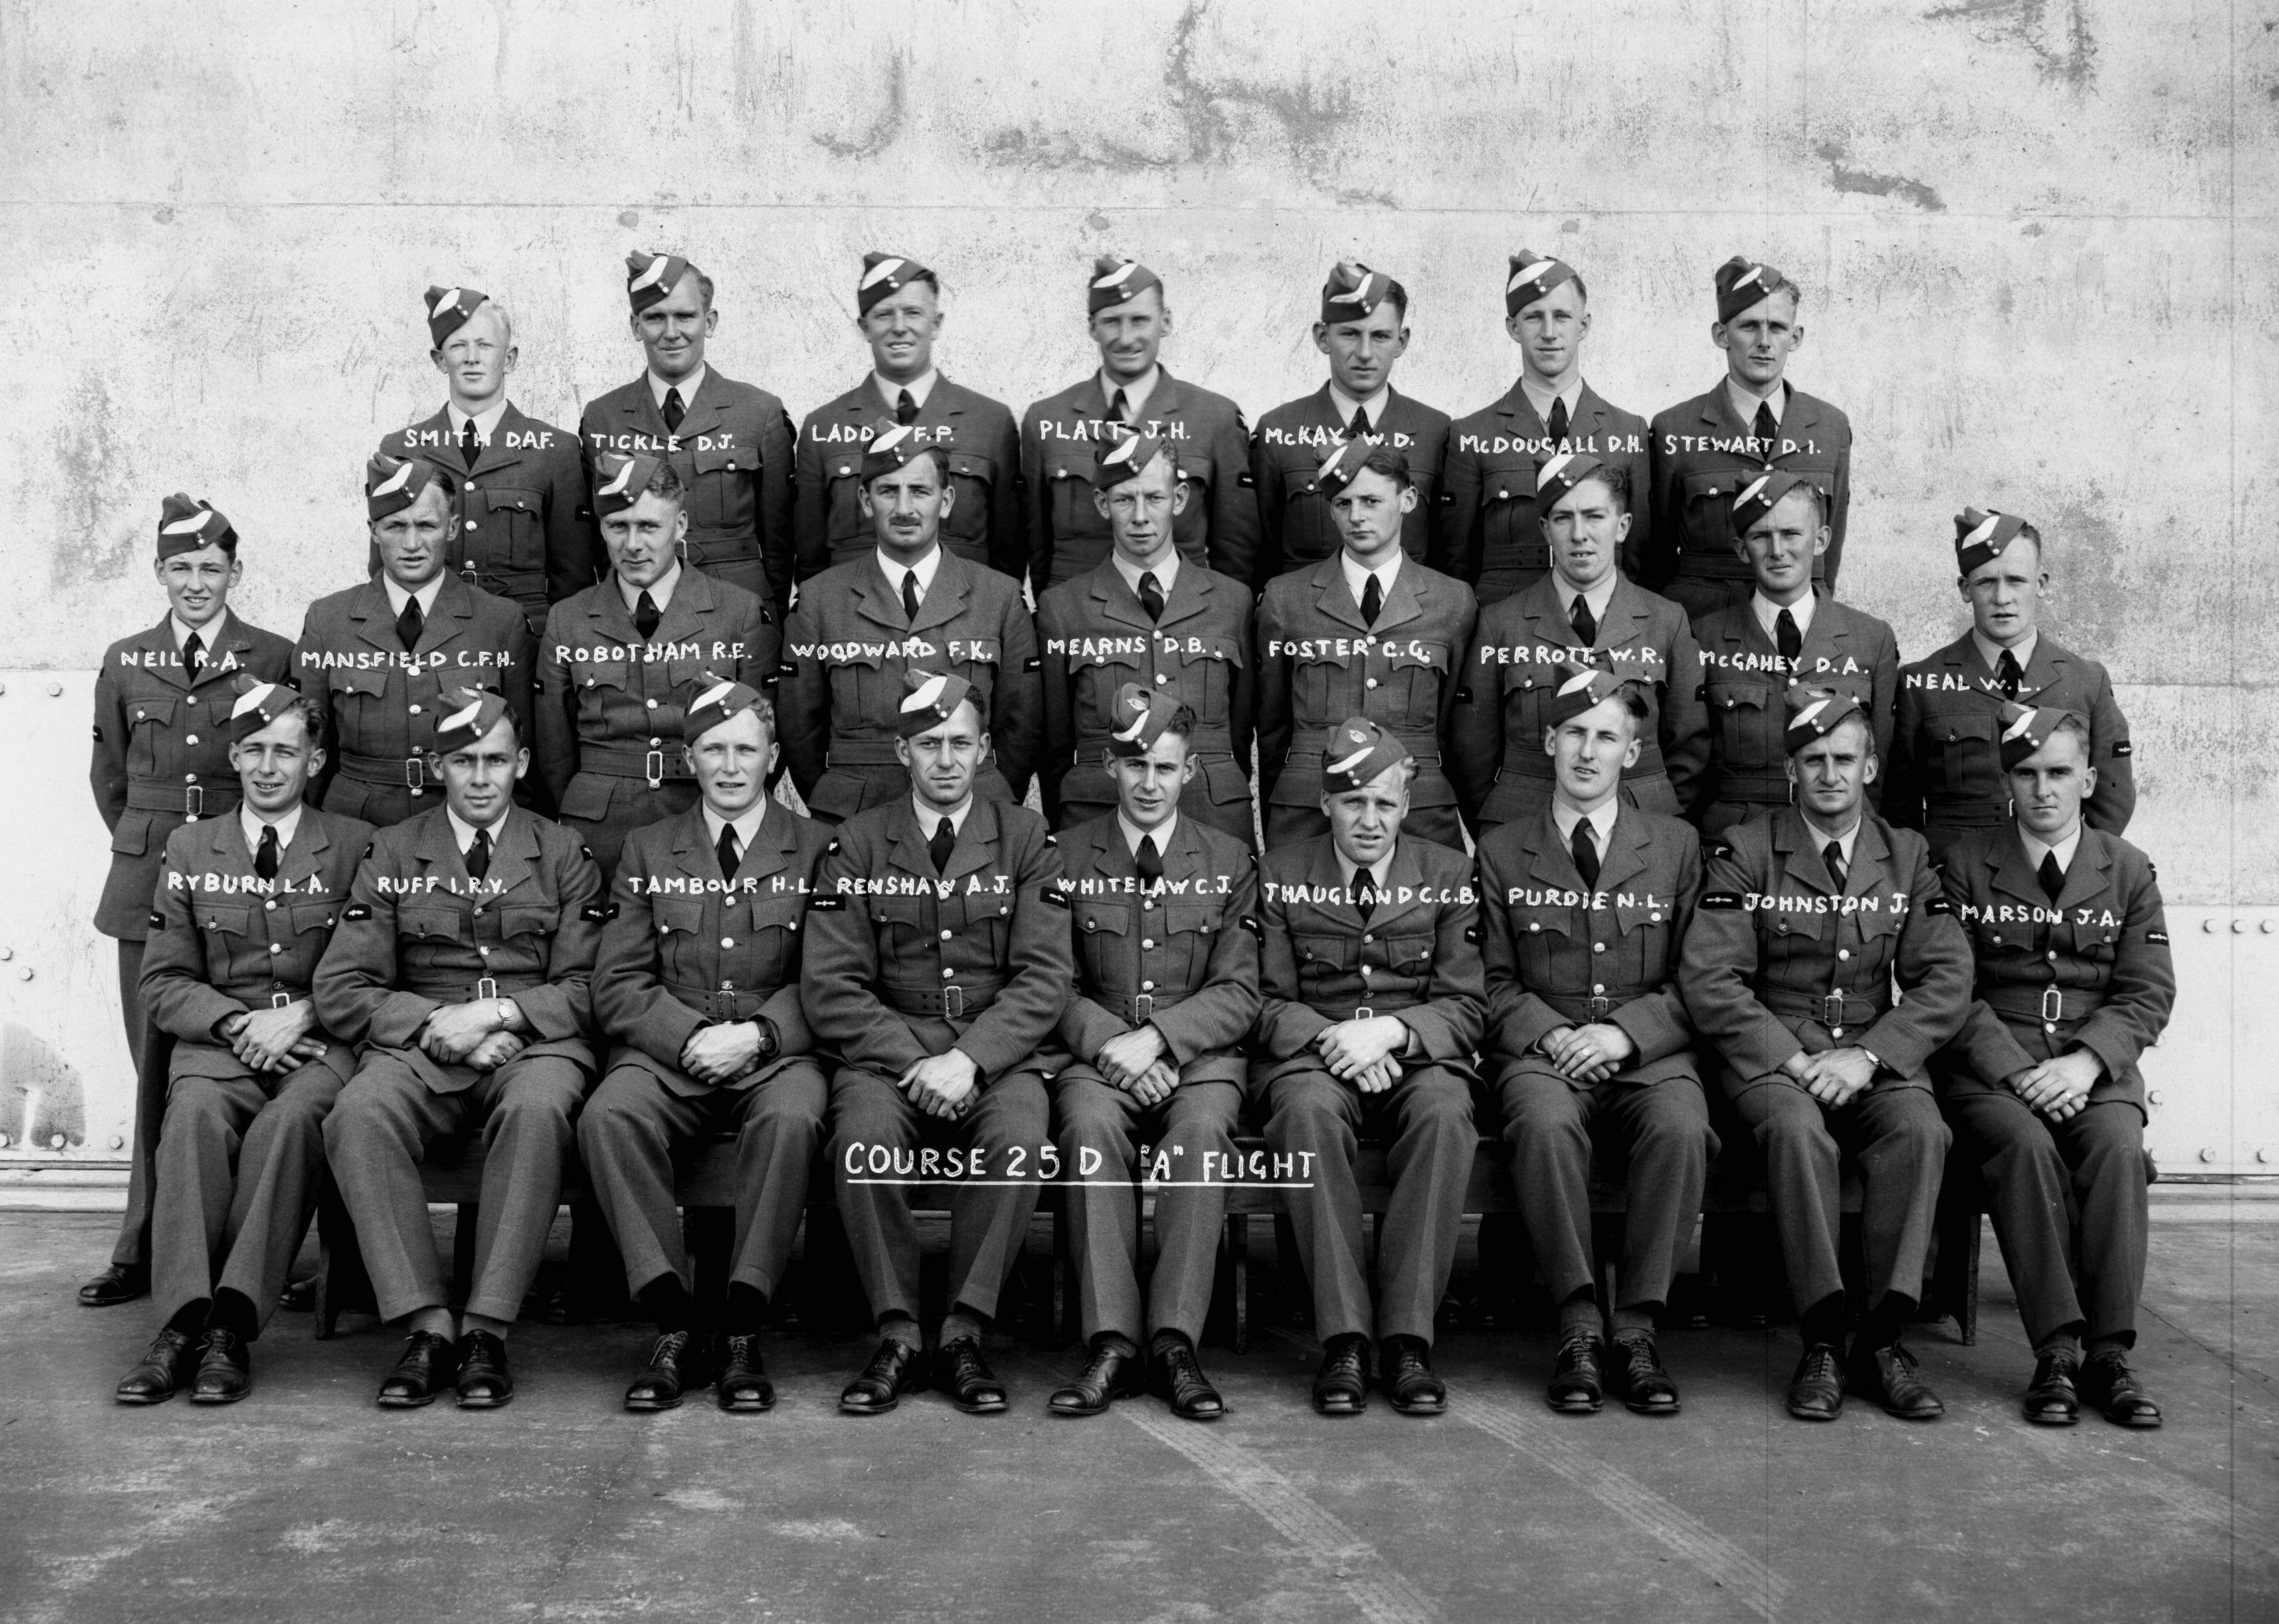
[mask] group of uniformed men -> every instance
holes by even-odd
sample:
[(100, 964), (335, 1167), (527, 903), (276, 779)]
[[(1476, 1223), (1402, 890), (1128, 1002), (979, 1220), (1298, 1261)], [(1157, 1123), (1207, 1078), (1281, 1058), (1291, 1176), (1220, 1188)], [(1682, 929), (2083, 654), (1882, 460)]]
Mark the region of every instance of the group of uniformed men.
[[(1579, 372), (1591, 311), (1573, 266), (1516, 254), (1505, 291), (1523, 372), (1504, 399), (1458, 423), (1392, 390), (1408, 295), (1381, 271), (1339, 264), (1313, 330), (1331, 379), (1247, 434), (1235, 407), (1160, 366), (1171, 318), (1158, 277), (1132, 260), (1099, 261), (1086, 298), (1101, 370), (1023, 418), (938, 374), (939, 280), (911, 258), (866, 256), (856, 298), (875, 372), (794, 433), (777, 398), (710, 369), (714, 284), (680, 257), (633, 255), (627, 287), (645, 376), (588, 405), (575, 436), (518, 413), (504, 391), (517, 353), (507, 313), (472, 288), (431, 288), (426, 312), (450, 400), (369, 463), (370, 578), (311, 604), (296, 645), (231, 616), (239, 540), (210, 504), (169, 497), (157, 534), (167, 617), (107, 650), (97, 687), (93, 785), (114, 839), (103, 906), (142, 1079), (131, 1211), (91, 1305), (156, 1293), (161, 1329), (119, 1398), (235, 1400), (328, 1167), (353, 1221), (381, 1313), (407, 1334), (380, 1404), (505, 1404), (508, 1335), (536, 1270), (573, 1143), (658, 1337), (625, 1405), (664, 1409), (708, 1384), (725, 1410), (773, 1403), (758, 1341), (822, 1151), (880, 1338), (840, 1406), (875, 1414), (930, 1379), (968, 1412), (1006, 1407), (981, 1346), (1045, 1180), (1065, 1178), (1089, 1359), (1049, 1408), (1080, 1416), (1147, 1388), (1195, 1421), (1225, 1411), (1196, 1358), (1228, 1189), (1262, 1177), (1280, 1191), (1314, 1295), (1322, 1413), (1445, 1408), (1430, 1353), (1482, 1125), (1508, 1139), (1522, 1223), (1560, 1318), (1552, 1406), (1677, 1411), (1655, 1334), (1723, 1130), (1754, 1138), (1802, 1333), (1789, 1409), (1823, 1421), (1856, 1391), (1910, 1419), (1941, 1413), (1900, 1336), (1918, 1301), (1951, 1138), (1985, 1187), (2036, 1353), (2027, 1415), (2159, 1424), (2129, 1360), (2146, 1240), (2141, 1052), (2166, 1024), (2175, 985), (2153, 868), (2128, 843), (2131, 746), (2105, 670), (2040, 632), (2044, 540), (2015, 515), (1966, 510), (1953, 544), (1968, 633), (1903, 669), (1889, 627), (1833, 596), (1848, 501), (1845, 418), (1785, 382), (1802, 295), (1773, 267), (1734, 258), (1715, 275), (1720, 382), (1648, 425), (1597, 397)], [(716, 1132), (738, 1137), (733, 1258), (724, 1304), (701, 1312), (673, 1203), (675, 1152)], [(437, 1139), (478, 1130), (487, 1151), (469, 1298), (455, 1315), (432, 1240), (419, 1164)], [(911, 1184), (954, 1187), (947, 1315), (922, 1329)], [(1362, 1138), (1387, 1142), (1392, 1187), (1372, 1294), (1354, 1161)], [(1589, 1185), (1595, 1147), (1628, 1184), (1621, 1257), (1593, 1260)], [(1839, 1162), (1860, 1168), (1867, 1291), (1855, 1305), (1838, 1270)], [(1161, 1252), (1143, 1298), (1138, 1260), (1144, 1184)], [(1270, 1153), (1237, 1153), (1247, 1113)], [(769, 793), (787, 771), (808, 816)]]

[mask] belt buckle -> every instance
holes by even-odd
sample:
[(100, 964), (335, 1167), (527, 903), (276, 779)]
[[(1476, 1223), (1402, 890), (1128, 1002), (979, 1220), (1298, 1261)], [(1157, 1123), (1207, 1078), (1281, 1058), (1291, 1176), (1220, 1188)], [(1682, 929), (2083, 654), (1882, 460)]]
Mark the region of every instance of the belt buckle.
[(2055, 1023), (2064, 1018), (2063, 994), (2060, 989), (2053, 986), (2045, 989), (2041, 1000), (2041, 1016), (2045, 1023)]
[(1587, 1001), (1586, 1013), (1592, 1021), (1604, 1020), (1611, 1012), (1611, 1000), (1607, 997), (1600, 995), (1592, 995)]
[(204, 788), (203, 785), (186, 785), (185, 789), (185, 817), (194, 819), (203, 816), (203, 810)]
[(460, 571), (464, 581), (470, 585), (475, 584), (478, 578), (478, 569), (474, 561), (471, 558), (464, 559), (460, 567)]
[(664, 773), (664, 755), (662, 749), (650, 749), (645, 753), (644, 764), (648, 787), (654, 790), (661, 787)]
[(406, 787), (415, 793), (422, 793), (426, 786), (425, 757), (416, 755), (406, 757), (404, 766), (404, 779)]
[(1845, 1023), (1845, 995), (1839, 992), (1831, 992), (1822, 999), (1822, 1023), (1833, 1029), (1840, 1028)]
[(944, 1016), (950, 1019), (962, 1019), (964, 1015), (964, 995), (962, 988), (954, 985), (943, 988)]
[(270, 1000), (270, 1008), (281, 1009), (289, 1007), (294, 1001), (293, 995), (288, 992), (279, 992), (272, 994)]
[(1363, 1006), (1355, 1007), (1354, 1018), (1358, 1021), (1363, 1021), (1374, 1019), (1374, 1010), (1370, 1007)]
[(1152, 994), (1141, 993), (1133, 996), (1134, 1021), (1144, 1023), (1151, 1019), (1155, 1005), (1155, 1000)]
[(476, 984), (476, 999), (480, 1000), (496, 1000), (499, 995), (495, 978), (487, 976), (479, 979)]

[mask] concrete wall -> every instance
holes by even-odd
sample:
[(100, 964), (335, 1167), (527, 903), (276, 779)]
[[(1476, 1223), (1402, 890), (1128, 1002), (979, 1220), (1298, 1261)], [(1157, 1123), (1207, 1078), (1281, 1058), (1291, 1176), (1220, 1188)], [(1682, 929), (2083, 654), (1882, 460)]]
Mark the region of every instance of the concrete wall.
[(358, 468), (377, 437), (437, 404), (418, 295), (430, 280), (476, 284), (519, 319), (518, 402), (557, 423), (637, 369), (618, 262), (629, 247), (685, 251), (720, 283), (717, 364), (808, 410), (860, 377), (851, 289), (864, 248), (918, 255), (948, 280), (947, 372), (1018, 407), (1086, 370), (1081, 284), (1092, 254), (1132, 253), (1166, 276), (1177, 321), (1168, 362), (1260, 412), (1319, 380), (1306, 329), (1326, 265), (1350, 253), (1401, 277), (1416, 298), (1404, 388), (1457, 413), (1500, 395), (1516, 367), (1499, 322), (1505, 254), (1554, 249), (1585, 270), (1597, 321), (1585, 367), (1610, 399), (1647, 414), (1712, 382), (1710, 269), (1737, 249), (1778, 264), (1809, 289), (1798, 383), (1845, 408), (1859, 436), (1845, 595), (1891, 621), (1912, 655), (1958, 632), (1948, 517), (1972, 500), (2035, 516), (2053, 542), (2054, 634), (2110, 664), (2138, 738), (2138, 841), (2155, 854), (2169, 898), (2220, 916), (2279, 899), (2273, 801), (2279, 632), (2271, 524), (2279, 5), (2066, 0), (1546, 4), (998, 4), (546, 0), (276, 7), (221, 0), (0, 5), (0, 229), (15, 245), (22, 293), (0, 309), (2, 460), (5, 737), (36, 752), (62, 789), (50, 803), (16, 796), (0, 828), (54, 854), (14, 889), (10, 932), (58, 957), (54, 977), (5, 988), (0, 1129), (34, 1038), (114, 1115), (122, 1064), (99, 1016), (108, 959), (84, 938), (103, 861), (99, 825), (79, 787), (84, 734), (33, 711), (86, 709), (87, 673), (106, 640), (157, 615), (146, 562), (157, 498), (185, 487), (227, 511), (244, 537), (249, 617), (290, 634), (308, 598), (352, 580), (364, 556)]

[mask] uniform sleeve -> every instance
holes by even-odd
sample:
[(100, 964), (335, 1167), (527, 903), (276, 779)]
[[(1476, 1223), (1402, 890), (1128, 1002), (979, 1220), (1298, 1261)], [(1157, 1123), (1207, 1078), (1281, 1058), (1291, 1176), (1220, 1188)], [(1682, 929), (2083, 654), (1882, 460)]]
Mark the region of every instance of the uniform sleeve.
[(827, 675), (816, 647), (817, 636), (808, 604), (794, 609), (786, 625), (783, 658), (775, 693), (779, 738), (787, 768), (802, 800), (810, 799), (825, 769), (829, 732), (829, 690)]
[(585, 1038), (595, 1031), (590, 985), (609, 906), (604, 902), (601, 871), (575, 838), (564, 832), (562, 850), (550, 858), (559, 909), (558, 926), (549, 945), (544, 985), (514, 993), (512, 999), (539, 1036), (548, 1040)]
[(1024, 529), (1026, 544), (1028, 577), (1033, 592), (1040, 595), (1050, 581), (1053, 543), (1050, 517), (1051, 494), (1042, 473), (1041, 408), (1033, 405), (1024, 420), (1020, 439), (1021, 499), (1025, 516)]
[(1894, 734), (1894, 715), (1899, 669), (1895, 639), (1887, 627), (1878, 629), (1871, 657), (1870, 720), (1876, 755), (1883, 767), (1876, 780), (1867, 787), (1870, 808), (1882, 810), (1888, 793)]
[(516, 716), (518, 735), (526, 740), (535, 738), (535, 672), (537, 644), (521, 607), (505, 600), (497, 601), (505, 613), (500, 625), (508, 661), (498, 678), (498, 689)]
[(1285, 762), (1293, 738), (1292, 660), (1276, 603), (1270, 593), (1262, 602), (1257, 622), (1258, 694), (1256, 734), (1259, 768), (1259, 802), (1262, 808), (1271, 806), (1273, 791)]
[(756, 495), (761, 550), (773, 618), (779, 623), (786, 612), (794, 579), (794, 436), (792, 423), (780, 403), (762, 410), (761, 467), (757, 473)]
[(1432, 560), (1445, 555), (1447, 548), (1444, 536), (1449, 525), (1450, 502), (1443, 483), (1449, 439), (1445, 430), (1439, 443), (1439, 455), (1431, 459), (1430, 465), (1418, 471), (1431, 475), (1431, 495), (1428, 498), (1420, 495), (1423, 546), (1417, 562), (1437, 568)]
[(2118, 1080), (2168, 1026), (2175, 1001), (2175, 977), (2161, 896), (2150, 864), (2124, 851), (2121, 869), (2129, 880), (2127, 910), (2103, 1004), (2074, 1032), (2073, 1045), (2097, 1056), (2109, 1076)]
[(139, 994), (148, 1017), (158, 1029), (183, 1040), (208, 1043), (217, 1042), (213, 1029), (219, 1022), (249, 1010), (243, 1001), (226, 995), (210, 984), (203, 947), (194, 919), (192, 897), (168, 850), (155, 886), (150, 930), (145, 942)]
[(1750, 984), (1758, 969), (1760, 951), (1753, 913), (1746, 903), (1761, 884), (1730, 850), (1713, 851), (1706, 864), (1702, 891), (1682, 950), (1679, 986), (1695, 1028), (1712, 1043), (1728, 1065), (1745, 1080), (1776, 1072), (1804, 1046), (1792, 1030), (1757, 999)]
[(1911, 839), (1915, 860), (1909, 883), (1909, 915), (1903, 928), (1893, 970), (1902, 999), (1859, 1036), (1856, 1046), (1873, 1051), (1886, 1069), (1907, 1076), (1921, 1076), (1930, 1056), (1953, 1038), (1961, 1028), (1972, 1001), (1974, 965), (1971, 947), (1920, 840)]
[(394, 892), (382, 891), (380, 858), (376, 851), (360, 863), (341, 919), (312, 978), (312, 1000), (324, 1029), (351, 1043), (370, 1042), (390, 1047), (405, 1047), (439, 1004), (435, 1000), (396, 989), (396, 905)]
[(1454, 623), (1459, 633), (1449, 644), (1450, 668), (1439, 684), (1435, 735), (1445, 751), (1454, 727), (1462, 687), (1461, 674), (1465, 655), (1476, 643), (1479, 614), (1477, 603), (1470, 589), (1457, 583), (1456, 589), (1461, 594)]
[(1621, 568), (1634, 583), (1642, 584), (1649, 564), (1657, 507), (1650, 459), (1646, 448), (1652, 435), (1642, 425), (1638, 434), (1638, 449), (1620, 458), (1630, 480), (1630, 509), (1632, 523), (1621, 550)]
[(742, 645), (742, 655), (733, 661), (733, 678), (767, 693), (773, 693), (780, 675), (782, 635), (775, 612), (765, 603), (754, 596), (744, 606), (744, 611), (736, 628), (736, 640)]
[(1648, 435), (1650, 510), (1646, 517), (1649, 521), (1640, 563), (1639, 584), (1658, 593), (1675, 573), (1680, 548), (1682, 506), (1677, 498), (1678, 460), (1668, 445), (1670, 437), (1659, 417), (1650, 425)]
[(954, 1045), (975, 1061), (987, 1082), (1009, 1073), (1055, 1033), (1076, 978), (1070, 915), (1059, 885), (1063, 870), (1057, 846), (1034, 827), (1024, 836), (1015, 879), (1017, 893), (1006, 966), (1009, 978), (995, 998)]
[(2100, 669), (2097, 691), (2092, 697), (2090, 714), (2091, 760), (2099, 773), (2098, 788), (2083, 805), (2083, 816), (2090, 826), (2109, 835), (2123, 834), (2132, 816), (2137, 795), (2133, 778), (2133, 748), (2126, 720), (2116, 703), (2109, 675)]
[(608, 571), (607, 555), (591, 517), (581, 460), (576, 446), (556, 444), (549, 456), (546, 515), (548, 602), (559, 602), (593, 584)]
[(1514, 1062), (1527, 1055), (1546, 1035), (1572, 1023), (1524, 984), (1519, 969), (1517, 946), (1508, 900), (1510, 887), (1494, 853), (1484, 846), (1477, 854), (1480, 896), (1480, 950), (1483, 961), (1485, 1013), (1492, 1062)]
[(595, 1023), (602, 1034), (628, 1044), (664, 1063), (677, 1068), (688, 1038), (704, 1023), (703, 1018), (673, 996), (662, 982), (660, 941), (648, 894), (636, 888), (638, 863), (628, 851), (610, 889), (609, 917), (603, 922), (590, 981), (590, 999)]
[(1009, 411), (1000, 407), (989, 451), (997, 473), (992, 487), (988, 553), (992, 566), (1017, 584), (1026, 578), (1029, 546), (1024, 526), (1022, 450), (1018, 429)]
[(1262, 879), (1260, 909), (1260, 1008), (1254, 1038), (1263, 1057), (1272, 1061), (1287, 1060), (1306, 1053), (1331, 1021), (1303, 1001), (1288, 917), (1288, 904), (1279, 883)]
[(1211, 494), (1212, 509), (1208, 549), (1210, 568), (1247, 584), (1255, 579), (1263, 550), (1257, 491), (1250, 487), (1249, 438), (1239, 409), (1228, 402), (1224, 416), (1214, 424), (1213, 466), (1221, 471)]
[(1017, 590), (1007, 598), (999, 631), (1001, 655), (999, 678), (993, 701), (989, 731), (994, 752), (1017, 802), (1025, 797), (1038, 753), (1041, 722), (1042, 688), (1035, 626)]
[(1683, 816), (1692, 816), (1705, 805), (1712, 783), (1709, 770), (1711, 754), (1710, 725), (1705, 697), (1705, 677), (1700, 649), (1682, 611), (1675, 618), (1675, 630), (1669, 644), (1670, 671), (1659, 719), (1661, 747), (1666, 771)]
[(1254, 486), (1253, 494), (1259, 520), (1260, 541), (1251, 574), (1238, 578), (1262, 588), (1281, 568), (1286, 494), (1279, 468), (1266, 443), (1264, 424), (1250, 439), (1247, 464)]
[(107, 828), (115, 831), (127, 804), (127, 730), (122, 691), (117, 678), (115, 657), (107, 653), (95, 683), (92, 751), (89, 780), (96, 807)]
[(1042, 808), (1049, 825), (1057, 830), (1062, 823), (1061, 794), (1063, 782), (1073, 764), (1076, 739), (1071, 670), (1067, 647), (1070, 633), (1066, 621), (1064, 595), (1055, 589), (1040, 598), (1037, 615), (1040, 671), (1040, 736), (1035, 765)]
[(313, 711), (317, 739), (326, 755), (322, 769), (312, 776), (305, 794), (309, 803), (322, 808), (326, 790), (340, 770), (341, 753), (327, 674), (321, 663), (323, 647), (311, 612), (306, 616), (295, 652), (291, 678)]
[(1442, 472), (1441, 489), (1447, 500), (1447, 513), (1437, 533), (1440, 557), (1427, 557), (1427, 564), (1476, 588), (1481, 570), (1480, 540), (1482, 520), (1479, 498), (1482, 482), (1479, 454), (1462, 448), (1461, 433), (1452, 426)]
[(563, 605), (549, 610), (545, 632), (535, 665), (536, 679), (533, 727), (536, 770), (554, 804), (559, 805), (579, 768), (576, 720), (577, 697), (567, 653), (571, 621)]
[(1249, 779), (1259, 696), (1258, 647), (1255, 632), (1255, 605), (1251, 605), (1248, 587), (1243, 587), (1246, 611), (1237, 630), (1241, 662), (1230, 684), (1228, 719), (1233, 763), (1246, 778)]
[(843, 833), (825, 859), (814, 898), (809, 908), (801, 985), (803, 1013), (817, 1041), (837, 1051), (848, 1064), (863, 1068), (892, 1080), (929, 1054), (902, 1015), (885, 1005), (875, 990), (880, 971), (877, 941), (862, 888), (867, 868)]
[(1830, 540), (1825, 557), (1825, 583), (1830, 598), (1838, 597), (1838, 572), (1847, 525), (1850, 493), (1849, 478), (1852, 448), (1848, 423), (1845, 430), (1845, 440), (1837, 454), (1829, 509)]
[[(1638, 1052), (1632, 1064), (1645, 1065), (1690, 1048), (1695, 1035), (1678, 983), (1678, 955), (1671, 954), (1668, 976), (1659, 986), (1613, 1012), (1608, 1020), (1630, 1037)], [(1689, 931), (1702, 889), (1703, 871), (1699, 843), (1688, 838), (1680, 842), (1679, 874), (1672, 902), (1670, 926), (1672, 943), (1683, 943)]]
[(829, 568), (827, 482), (823, 474), (824, 461), (820, 443), (815, 439), (815, 414), (811, 414), (796, 438), (794, 457), (794, 573), (801, 583)]
[(1486, 662), (1480, 630), (1476, 624), (1455, 683), (1456, 699), (1446, 730), (1448, 774), (1466, 823), (1477, 841), (1480, 834), (1479, 817), (1501, 767), (1505, 744), (1499, 670)]
[(1920, 690), (1909, 683), (1904, 667), (1898, 675), (1888, 754), (1884, 757), (1881, 815), (1895, 827), (1922, 831), (1926, 818), (1924, 773), (1927, 766), (1921, 750), (1922, 715)]
[(1241, 1042), (1255, 1022), (1260, 1006), (1258, 941), (1256, 937), (1257, 882), (1255, 862), (1246, 861), (1241, 873), (1231, 877), (1221, 923), (1208, 963), (1204, 984), (1178, 1004), (1151, 1018), (1174, 1059), (1182, 1068), (1206, 1053), (1231, 1049)]

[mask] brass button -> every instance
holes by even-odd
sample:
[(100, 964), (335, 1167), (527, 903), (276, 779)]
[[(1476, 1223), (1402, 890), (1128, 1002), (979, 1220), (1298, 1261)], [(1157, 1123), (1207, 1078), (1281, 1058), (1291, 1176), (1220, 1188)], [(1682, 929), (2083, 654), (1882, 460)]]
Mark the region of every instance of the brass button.
[(946, 967), (941, 972), (943, 978), (948, 979), (953, 977), (955, 973), (954, 969)]
[(720, 944), (723, 948), (733, 948), (735, 944), (732, 937), (723, 937)]
[(1379, 686), (1377, 678), (1372, 677), (1365, 679), (1365, 689), (1375, 689)]
[(720, 984), (720, 990), (724, 992), (733, 992), (734, 989), (733, 981), (723, 981)]
[(187, 745), (195, 746), (200, 742), (198, 736), (193, 733), (186, 735), (185, 741)]
[[(947, 929), (940, 931), (940, 939), (946, 941), (953, 939), (953, 932)], [(1091, 922), (1087, 922), (1087, 929), (1092, 928)]]
[(414, 716), (422, 714), (421, 707), (417, 702), (409, 706), (409, 714)]
[(1593, 953), (1603, 953), (1606, 949), (1606, 944), (1602, 942), (1593, 942)]
[(1594, 995), (1603, 995), (1605, 992), (1604, 984), (1593, 984), (1592, 992)]
[(1141, 987), (1142, 992), (1152, 992), (1155, 984), (1151, 980), (1142, 981)]
[(272, 943), (270, 947), (270, 952), (273, 954), (282, 954), (282, 945)]
[(1155, 944), (1152, 938), (1143, 938), (1141, 945), (1143, 950), (1152, 950)]
[(274, 911), (278, 906), (274, 900), (265, 901), (265, 911)]
[(1839, 949), (1837, 956), (1841, 961), (1848, 961), (1850, 954), (1848, 949)]

